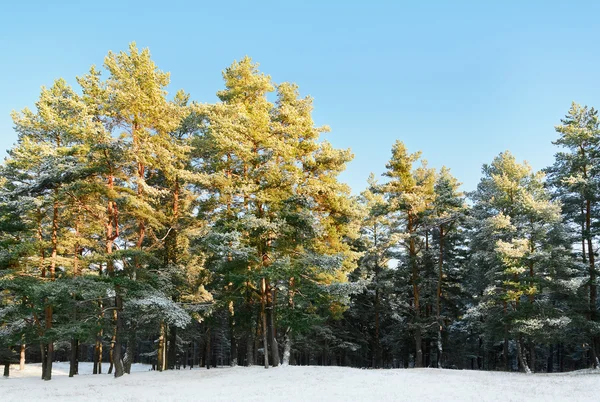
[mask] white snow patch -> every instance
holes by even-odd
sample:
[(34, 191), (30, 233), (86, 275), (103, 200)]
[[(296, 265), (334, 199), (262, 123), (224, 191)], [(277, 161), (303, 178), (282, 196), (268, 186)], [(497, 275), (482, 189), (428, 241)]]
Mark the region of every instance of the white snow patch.
[(84, 375), (91, 372), (91, 363), (80, 363), (80, 375), (68, 379), (68, 363), (54, 363), (53, 379), (47, 382), (40, 379), (41, 369), (40, 364), (29, 364), (22, 373), (14, 366), (9, 379), (0, 380), (0, 399), (8, 401), (18, 400), (71, 401), (196, 401), (200, 400), (221, 401), (362, 401), (503, 401), (587, 401), (596, 400), (600, 378), (600, 370), (581, 371), (573, 373), (524, 375), (519, 373), (423, 369), (365, 370), (342, 367), (294, 366), (266, 369), (258, 367), (213, 368), (209, 370), (202, 368), (161, 372), (149, 371), (149, 366), (138, 364), (133, 366), (132, 373), (116, 380), (112, 375)]

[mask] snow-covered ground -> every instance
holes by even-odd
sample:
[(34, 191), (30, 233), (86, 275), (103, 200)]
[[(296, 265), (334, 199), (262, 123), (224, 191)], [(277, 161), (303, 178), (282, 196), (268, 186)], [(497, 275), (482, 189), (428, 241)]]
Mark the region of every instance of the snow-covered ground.
[(22, 373), (14, 365), (9, 379), (0, 379), (0, 401), (188, 401), (328, 401), (566, 401), (590, 401), (599, 400), (600, 390), (600, 369), (561, 374), (532, 374), (426, 369), (369, 370), (339, 367), (295, 366), (266, 369), (259, 367), (221, 368), (167, 371), (162, 373), (149, 371), (149, 366), (135, 364), (130, 375), (115, 380), (111, 375), (85, 375), (91, 372), (91, 363), (80, 363), (80, 376), (68, 379), (68, 363), (54, 363), (53, 380), (47, 382), (40, 380), (41, 369), (39, 364), (29, 364)]

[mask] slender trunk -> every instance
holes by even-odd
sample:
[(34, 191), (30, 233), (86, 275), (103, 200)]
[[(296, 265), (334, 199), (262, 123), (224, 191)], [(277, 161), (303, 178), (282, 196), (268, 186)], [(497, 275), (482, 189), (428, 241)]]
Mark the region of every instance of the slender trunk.
[[(509, 351), (508, 328), (508, 324), (504, 324), (504, 334), (503, 351), (503, 355), (504, 365), (505, 371), (509, 371), (510, 367), (509, 366), (510, 362), (509, 357)], [(507, 303), (505, 300), (503, 303), (503, 313), (505, 317), (507, 313)]]
[(527, 363), (527, 361), (522, 349), (521, 340), (520, 338), (516, 340), (517, 352), (517, 354), (519, 361), (521, 367), (525, 373), (529, 374), (532, 372), (531, 371)]
[(420, 327), (417, 327), (415, 330), (414, 337), (416, 349), (414, 366), (415, 368), (419, 368), (423, 367), (423, 363), (422, 342), (422, 335)]
[(267, 282), (266, 296), (267, 298), (267, 312), (269, 336), (269, 342), (271, 346), (271, 361), (274, 368), (280, 364), (279, 350), (279, 346), (276, 337), (275, 319), (274, 318), (275, 314), (275, 310), (276, 290), (269, 285), (271, 284)]
[[(52, 225), (51, 246), (52, 250), (50, 267), (49, 272), (51, 281), (55, 280), (56, 260), (57, 256), (58, 212), (58, 189), (54, 189), (54, 193), (53, 212)], [(53, 341), (49, 340), (42, 350), (43, 371), (42, 375), (44, 380), (51, 380), (52, 368), (52, 364), (54, 349)], [(45, 307), (45, 331), (46, 335), (52, 328), (53, 314), (53, 306), (49, 304)], [(41, 274), (45, 275), (44, 270)]]
[(436, 312), (438, 328), (437, 339), (437, 346), (436, 367), (441, 369), (442, 361), (443, 346), (442, 339), (443, 323), (441, 315), (441, 306), (442, 288), (443, 274), (444, 252), (444, 226), (442, 223), (440, 226), (440, 237), (439, 254), (438, 275), (438, 279), (436, 297)]
[(168, 355), (166, 369), (174, 369), (176, 364), (177, 356), (177, 347), (176, 343), (177, 333), (177, 326), (169, 326), (169, 332)]
[(80, 238), (80, 228), (81, 206), (78, 206), (78, 210), (77, 215), (75, 221), (75, 236), (76, 240), (74, 246), (73, 275), (78, 277), (80, 274), (79, 259), (81, 251)]
[[(131, 367), (134, 362), (135, 358), (137, 337), (137, 328), (135, 325), (131, 325), (127, 331), (127, 344), (125, 349), (125, 353), (123, 357), (123, 369), (125, 374), (131, 374)], [(122, 336), (124, 333), (123, 328), (123, 324), (122, 319), (120, 319), (118, 329), (118, 334), (117, 339), (118, 345), (122, 345)], [(123, 303), (121, 298), (121, 310), (122, 308), (122, 303)]]
[(262, 330), (263, 339), (264, 361), (264, 367), (269, 369), (269, 360), (267, 324), (266, 309), (266, 279), (262, 277), (261, 284), (261, 308)]
[(113, 370), (115, 357), (114, 352), (116, 346), (117, 330), (117, 316), (118, 314), (116, 305), (117, 301), (115, 296), (115, 310), (113, 310), (113, 331), (111, 339), (109, 354), (109, 359), (110, 365), (108, 370), (108, 374), (111, 374)]
[[(291, 353), (292, 339), (292, 331), (291, 327), (288, 327), (285, 334), (284, 339), (284, 344), (283, 365), (286, 366), (290, 364)], [(289, 278), (288, 295), (288, 309), (293, 310), (295, 306), (294, 298), (295, 294), (295, 281), (294, 277)]]
[(373, 353), (373, 366), (376, 368), (381, 368), (381, 356), (382, 358), (380, 339), (380, 291), (378, 285), (376, 285), (374, 304), (375, 316), (375, 331)]
[[(596, 280), (595, 257), (593, 248), (593, 244), (591, 232), (591, 200), (587, 199), (586, 202), (586, 212), (585, 219), (589, 268), (589, 306), (590, 310), (589, 319), (592, 321), (596, 321), (597, 317), (597, 287)], [(596, 347), (598, 342), (598, 335), (593, 335), (590, 343), (592, 356), (592, 364), (594, 368), (598, 368), (599, 364)]]
[(536, 348), (535, 344), (533, 340), (532, 339), (529, 343), (529, 363), (531, 371), (534, 372), (536, 371), (536, 353), (535, 348)]
[(251, 366), (255, 364), (253, 346), (254, 344), (253, 339), (251, 335), (252, 331), (251, 327), (247, 335), (246, 342), (246, 366)]
[[(137, 197), (139, 202), (142, 202), (144, 198), (144, 194), (143, 183), (145, 183), (145, 175), (146, 167), (141, 160), (136, 160), (137, 174), (137, 182), (138, 180), (136, 191)], [(136, 116), (132, 125), (131, 130), (134, 152), (141, 152), (144, 144), (141, 144), (138, 132), (140, 128)], [(138, 224), (137, 231), (137, 235), (136, 248), (141, 252), (146, 232), (145, 220), (141, 217), (138, 217), (137, 224)], [(135, 280), (137, 276), (137, 272), (141, 267), (141, 261), (137, 255), (134, 259), (134, 271), (131, 276)]]
[[(121, 313), (123, 306), (123, 302), (122, 298), (120, 294), (120, 289), (118, 286), (116, 290), (115, 301), (115, 321), (116, 321), (114, 337), (113, 359), (114, 367), (115, 371), (114, 372), (115, 378), (121, 377), (125, 371), (123, 360), (121, 355), (122, 351), (121, 339), (123, 332), (123, 324), (122, 320)], [(135, 333), (135, 329), (130, 329), (131, 333)], [(129, 374), (129, 367), (127, 372)]]
[(283, 358), (282, 365), (287, 367), (290, 363), (291, 351), (292, 342), (291, 337), (291, 328), (288, 327), (284, 336), (284, 345)]
[(547, 371), (548, 373), (552, 373), (553, 372), (554, 358), (554, 344), (551, 343), (549, 346), (548, 356), (547, 363)]
[[(114, 277), (114, 263), (112, 259), (113, 245), (114, 245), (113, 228), (112, 223), (108, 223), (106, 226), (106, 244), (105, 246), (107, 258), (107, 268), (106, 270), (109, 277)], [(112, 209), (110, 205), (109, 207), (109, 211)], [(109, 201), (109, 205), (112, 204)]]
[(58, 211), (59, 207), (58, 200), (58, 189), (55, 189), (54, 192), (53, 215), (52, 222), (52, 232), (51, 241), (52, 249), (50, 269), (50, 279), (53, 280), (55, 279), (55, 274), (57, 253), (57, 249), (58, 221)]
[(98, 324), (100, 328), (96, 336), (95, 346), (94, 351), (94, 359), (93, 374), (101, 374), (102, 372), (101, 365), (102, 367), (102, 343), (103, 331), (102, 326), (104, 317), (103, 306), (102, 302), (99, 302), (99, 306), (100, 312), (98, 318)]
[(79, 340), (75, 337), (74, 336), (71, 340), (70, 362), (69, 373), (69, 377), (73, 377), (74, 375), (78, 374), (77, 365), (78, 367), (78, 358)]
[[(253, 345), (254, 344), (252, 335), (253, 331), (253, 311), (251, 301), (251, 292), (250, 283), (248, 280), (246, 283), (246, 292), (244, 304), (244, 308), (246, 313), (247, 320), (246, 343), (246, 359), (245, 366), (251, 366), (255, 364)], [(250, 267), (248, 267), (248, 271), (250, 271)]]
[(210, 326), (207, 330), (206, 340), (205, 355), (205, 365), (207, 369), (210, 369), (212, 364), (212, 353), (211, 340), (212, 336)]
[(103, 348), (103, 344), (102, 340), (103, 334), (103, 330), (100, 330), (98, 333), (96, 338), (95, 351), (96, 356), (95, 359), (96, 364), (95, 365), (93, 374), (102, 374), (102, 366)]
[(25, 367), (26, 353), (25, 355), (26, 349), (26, 344), (22, 342), (20, 346), (20, 363), (19, 367), (20, 371), (23, 371)]
[(414, 328), (414, 337), (416, 353), (415, 354), (415, 367), (423, 367), (422, 337), (421, 333), (420, 310), (420, 299), (419, 278), (419, 274), (416, 259), (416, 248), (414, 234), (413, 217), (409, 215), (407, 229), (410, 237), (409, 240), (409, 259), (412, 273), (411, 277), (413, 292), (415, 317)]
[[(140, 217), (138, 220), (138, 238), (136, 244), (136, 248), (141, 252), (146, 233), (146, 228), (144, 220)], [(141, 182), (138, 185), (137, 194), (140, 201), (142, 201), (144, 193), (141, 184), (144, 180), (145, 174), (145, 167), (142, 163), (138, 163), (138, 180)], [(134, 268), (133, 279), (135, 280), (137, 276), (137, 272), (141, 267), (141, 262), (138, 256), (134, 257)]]
[[(69, 373), (69, 377), (73, 377), (73, 376), (78, 374), (79, 345), (79, 340), (75, 335), (71, 340), (70, 362)], [(78, 241), (75, 245), (74, 255), (73, 276), (80, 276), (79, 263), (79, 245)], [(79, 223), (78, 225), (79, 216), (76, 225), (76, 233), (77, 239), (79, 236)], [(73, 318), (76, 319), (76, 314), (77, 310), (75, 309), (73, 313)]]
[(256, 322), (254, 328), (255, 328), (253, 350), (254, 354), (253, 355), (253, 360), (255, 364), (259, 364), (259, 352), (262, 338), (261, 334), (262, 328), (262, 315), (260, 309), (256, 315)]
[[(530, 340), (529, 347), (530, 369), (535, 372), (535, 344), (533, 340)], [(529, 262), (529, 274), (530, 284), (529, 284), (531, 288), (535, 287), (534, 272), (534, 261), (531, 259)], [(532, 256), (535, 251), (535, 242), (532, 234), (529, 242), (530, 244), (530, 252)], [(532, 307), (535, 300), (535, 296), (532, 292), (529, 296), (529, 302)], [(531, 222), (532, 228), (533, 231), (533, 222)]]
[(585, 226), (586, 222), (585, 207), (583, 203), (581, 206), (581, 237), (582, 257), (582, 261), (585, 265), (587, 262), (587, 255), (585, 242), (586, 240), (586, 231)]
[(238, 355), (237, 342), (235, 336), (235, 315), (233, 300), (229, 304), (229, 320), (230, 342), (230, 353), (231, 355), (230, 366), (235, 368), (238, 364)]
[(483, 337), (479, 335), (478, 344), (478, 351), (477, 360), (478, 370), (483, 370), (484, 368), (484, 363), (483, 344)]
[[(375, 290), (374, 301), (374, 318), (375, 330), (373, 342), (372, 361), (372, 366), (376, 368), (380, 368), (382, 363), (382, 357), (380, 337), (380, 303), (381, 297), (379, 279), (380, 273), (379, 256), (377, 255), (375, 260), (374, 275)], [(378, 237), (377, 224), (373, 224), (374, 243), (374, 247), (377, 251), (379, 246)]]
[(43, 227), (42, 225), (43, 215), (39, 206), (37, 210), (38, 220), (37, 235), (37, 239), (39, 243), (40, 251), (39, 249), (40, 255), (40, 261), (39, 265), (41, 277), (44, 278), (46, 277), (46, 272), (45, 257), (46, 251), (45, 247), (43, 243)]
[(7, 360), (4, 364), (4, 369), (3, 376), (7, 378), (9, 377), (10, 373), (10, 364)]
[(47, 357), (46, 347), (47, 345), (43, 343), (40, 343), (41, 361), (42, 369), (42, 373), (41, 378), (42, 380), (45, 378), (47, 362), (46, 355)]
[(93, 373), (91, 374), (98, 374), (98, 343), (96, 338), (96, 341), (94, 345), (93, 358)]
[(166, 326), (163, 320), (160, 323), (160, 330), (158, 342), (157, 357), (157, 367), (158, 371), (163, 371), (166, 367), (165, 357), (166, 353), (165, 349), (166, 337)]
[(561, 343), (559, 343), (559, 348), (558, 352), (559, 356), (559, 368), (560, 372), (564, 372), (564, 345), (561, 341)]
[[(49, 341), (44, 348), (44, 353), (42, 357), (44, 363), (43, 366), (43, 379), (47, 381), (51, 380), (52, 372), (53, 355), (54, 349), (53, 341)], [(50, 305), (46, 307), (45, 321), (45, 325), (46, 333), (52, 328), (53, 310), (52, 306)]]

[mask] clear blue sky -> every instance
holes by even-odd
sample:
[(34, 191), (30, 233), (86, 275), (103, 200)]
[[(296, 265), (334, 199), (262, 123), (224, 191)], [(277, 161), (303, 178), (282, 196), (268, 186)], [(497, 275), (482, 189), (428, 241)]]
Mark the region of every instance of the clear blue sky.
[(172, 73), (171, 93), (182, 87), (200, 102), (215, 102), (215, 92), (222, 88), (221, 71), (234, 60), (249, 54), (276, 82), (289, 81), (298, 83), (302, 94), (315, 97), (315, 122), (332, 126), (327, 138), (337, 147), (351, 147), (356, 157), (342, 177), (358, 193), (365, 187), (369, 172), (382, 173), (394, 141), (401, 138), (411, 150), (421, 150), (432, 167), (449, 166), (467, 190), (475, 189), (482, 165), (507, 148), (521, 160), (526, 159), (538, 170), (553, 162), (555, 133), (553, 129), (573, 101), (600, 107), (600, 2), (590, 1), (276, 1), (136, 2), (123, 0), (94, 2), (62, 1), (6, 1), (0, 12), (0, 153), (12, 146), (16, 139), (9, 113), (34, 104), (42, 84), (49, 86), (59, 76), (76, 85), (75, 76), (84, 74), (92, 64), (101, 65), (108, 50), (125, 50), (130, 41), (136, 41), (139, 47), (148, 47), (159, 67)]

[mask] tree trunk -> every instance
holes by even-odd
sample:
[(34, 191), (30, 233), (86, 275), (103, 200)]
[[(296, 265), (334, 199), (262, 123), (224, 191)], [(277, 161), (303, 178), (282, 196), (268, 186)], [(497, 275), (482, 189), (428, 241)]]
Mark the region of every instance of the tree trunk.
[[(597, 289), (596, 278), (595, 257), (593, 247), (593, 242), (591, 232), (591, 200), (587, 199), (586, 202), (586, 214), (585, 218), (586, 230), (587, 245), (589, 268), (589, 278), (590, 282), (589, 289), (589, 306), (590, 310), (589, 319), (592, 321), (596, 321), (597, 317)], [(596, 347), (599, 342), (597, 335), (593, 335), (591, 342), (592, 364), (594, 368), (598, 368), (600, 364), (598, 359)]]
[[(94, 354), (94, 361), (93, 374), (102, 374), (102, 363), (103, 345), (102, 341), (103, 333), (102, 327), (97, 334), (95, 343)], [(98, 319), (98, 322), (101, 327), (102, 323), (104, 316), (103, 305), (101, 301), (99, 304), (100, 312)]]
[(290, 363), (291, 351), (291, 343), (292, 345), (291, 336), (291, 328), (288, 327), (284, 336), (284, 345), (283, 358), (282, 365), (287, 367)]
[[(117, 328), (117, 310), (115, 305), (115, 310), (113, 310), (113, 333), (111, 339), (109, 354), (109, 359), (110, 365), (107, 373), (110, 374), (112, 373), (114, 365), (114, 351), (116, 344)], [(116, 305), (116, 301), (115, 299), (115, 303)]]
[(177, 357), (177, 347), (176, 343), (177, 333), (177, 327), (173, 325), (169, 327), (169, 332), (168, 355), (166, 368), (171, 370), (175, 368)]
[(95, 350), (97, 356), (96, 359), (96, 364), (97, 368), (94, 373), (95, 374), (102, 374), (102, 368), (103, 346), (102, 338), (103, 334), (103, 330), (100, 330), (96, 339)]
[(40, 261), (39, 266), (41, 278), (46, 278), (46, 272), (45, 261), (46, 249), (43, 243), (43, 227), (42, 223), (44, 214), (42, 212), (40, 207), (38, 207), (37, 212), (38, 219), (37, 224), (38, 224), (37, 231), (37, 239), (39, 243)]
[(410, 237), (409, 240), (409, 258), (412, 272), (411, 279), (413, 291), (414, 305), (415, 316), (414, 325), (415, 357), (415, 368), (423, 367), (422, 336), (421, 332), (420, 311), (420, 299), (419, 278), (419, 274), (416, 259), (416, 248), (414, 236), (414, 231), (412, 218), (409, 214), (407, 229)]
[(157, 357), (157, 367), (158, 371), (162, 371), (166, 369), (166, 352), (165, 348), (166, 340), (166, 326), (163, 320), (160, 323), (160, 330), (158, 342)]
[(276, 337), (275, 318), (274, 320), (275, 310), (275, 289), (271, 288), (270, 283), (267, 282), (266, 290), (267, 304), (268, 333), (269, 338), (269, 342), (271, 346), (271, 358), (272, 366), (276, 367), (280, 364), (279, 349), (278, 343)]
[(564, 372), (564, 346), (562, 342), (559, 342), (558, 346), (557, 355), (558, 364), (559, 368), (559, 372)]
[(98, 374), (98, 341), (97, 338), (94, 345), (93, 356), (93, 373), (91, 374)]
[(532, 372), (531, 371), (527, 363), (526, 357), (525, 357), (523, 352), (521, 343), (521, 339), (517, 339), (516, 342), (518, 359), (521, 367), (525, 373), (529, 374)]
[(251, 335), (252, 331), (252, 329), (251, 328), (248, 334), (247, 333), (246, 344), (246, 366), (251, 366), (255, 364), (254, 357), (253, 345), (254, 345), (253, 339)]
[[(510, 370), (509, 363), (510, 365), (509, 352), (509, 344), (508, 335), (509, 331), (508, 324), (504, 324), (504, 334), (503, 351), (504, 365), (505, 371), (509, 371)], [(505, 317), (507, 313), (507, 303), (505, 300), (503, 303), (503, 313)]]
[[(141, 252), (146, 233), (146, 228), (144, 219), (140, 218), (138, 220), (138, 238), (136, 244), (136, 248)], [(138, 162), (138, 179), (142, 184), (145, 180), (145, 166), (142, 162)], [(137, 278), (137, 271), (141, 268), (141, 264), (140, 260), (137, 255), (134, 259), (134, 271), (132, 276), (134, 280)], [(142, 186), (138, 183), (137, 193), (139, 201), (142, 201), (144, 197), (144, 192)], [(163, 359), (163, 363), (164, 361), (167, 359)]]
[(417, 326), (414, 331), (414, 337), (416, 349), (414, 366), (415, 368), (419, 368), (423, 367), (423, 361), (422, 342), (422, 338), (421, 327)]
[(26, 357), (26, 353), (25, 355), (26, 349), (26, 345), (25, 343), (21, 343), (20, 348), (20, 358), (19, 367), (20, 371), (23, 371), (25, 367)]
[[(128, 338), (124, 356), (122, 360), (123, 360), (123, 369), (125, 374), (131, 374), (131, 367), (134, 360), (135, 355), (136, 351), (136, 333), (137, 329), (133, 324), (127, 331)], [(123, 325), (121, 316), (119, 313), (119, 323), (117, 341), (118, 346), (123, 344), (121, 339), (124, 333), (123, 329)], [(121, 307), (123, 302), (121, 301)]]
[(535, 344), (532, 339), (529, 343), (529, 362), (531, 371), (534, 372), (536, 371), (536, 357)]
[[(113, 359), (114, 369), (115, 369), (114, 374), (115, 378), (121, 377), (124, 374), (125, 370), (122, 357), (121, 355), (122, 351), (122, 347), (121, 340), (123, 332), (123, 325), (122, 321), (121, 312), (123, 307), (123, 303), (122, 298), (120, 294), (120, 289), (118, 286), (116, 290), (115, 301), (115, 321), (116, 321), (114, 337)], [(127, 373), (129, 373), (130, 367), (130, 362)], [(134, 332), (133, 328), (131, 331)]]
[(374, 304), (375, 316), (375, 329), (373, 351), (373, 357), (372, 359), (374, 368), (381, 368), (382, 352), (381, 354), (380, 334), (380, 291), (378, 285), (376, 285)]
[(210, 369), (212, 364), (212, 356), (211, 339), (212, 335), (211, 334), (211, 330), (209, 327), (207, 330), (206, 342), (205, 353), (205, 365), (207, 369)]
[[(54, 281), (55, 277), (56, 261), (57, 256), (58, 212), (58, 189), (54, 189), (54, 195), (53, 210), (51, 243), (52, 249), (50, 268), (49, 272), (50, 274), (50, 280)], [(51, 380), (53, 355), (54, 349), (53, 341), (49, 341), (43, 349), (42, 359), (43, 361), (43, 379), (47, 381)], [(53, 306), (48, 304), (45, 308), (45, 332), (48, 333), (48, 331), (52, 329), (53, 311)]]
[(54, 192), (53, 214), (52, 223), (52, 232), (51, 241), (52, 249), (50, 269), (50, 279), (53, 280), (55, 279), (55, 273), (56, 263), (58, 242), (57, 238), (58, 232), (58, 211), (59, 207), (58, 200), (58, 189), (55, 189)]
[(80, 245), (79, 241), (80, 233), (79, 229), (80, 225), (81, 206), (78, 206), (78, 213), (75, 222), (75, 231), (76, 241), (74, 246), (73, 271), (73, 276), (80, 276), (79, 258), (80, 254)]
[(238, 357), (237, 342), (235, 336), (235, 326), (234, 313), (233, 302), (230, 302), (229, 308), (230, 310), (229, 321), (230, 343), (230, 356), (231, 354), (230, 365), (232, 367), (236, 367), (238, 364)]
[(261, 286), (261, 308), (262, 330), (263, 339), (264, 361), (264, 367), (269, 369), (269, 360), (267, 324), (266, 310), (266, 279), (262, 277)]
[(5, 362), (4, 365), (4, 369), (3, 376), (7, 378), (9, 377), (10, 373), (10, 364), (9, 362)]
[(437, 344), (436, 367), (441, 369), (442, 361), (443, 345), (442, 338), (443, 322), (441, 316), (441, 303), (442, 289), (443, 273), (444, 251), (444, 226), (442, 223), (440, 226), (440, 235), (439, 256), (438, 275), (438, 279), (436, 297), (436, 315), (438, 327), (437, 340)]
[(554, 344), (551, 343), (549, 346), (549, 349), (547, 363), (547, 373), (551, 373), (553, 372), (554, 356)]
[(46, 356), (46, 344), (42, 343), (40, 343), (41, 360), (42, 370), (41, 379), (43, 380), (45, 376), (46, 370), (47, 361)]
[[(53, 356), (54, 348), (53, 341), (49, 341), (43, 349), (43, 353), (42, 357), (43, 363), (43, 379), (47, 381), (51, 380), (52, 370)], [(45, 326), (46, 332), (52, 328), (53, 310), (52, 306), (50, 305), (46, 307), (45, 322)]]
[(77, 365), (78, 367), (78, 356), (79, 342), (77, 338), (74, 336), (71, 340), (70, 362), (69, 373), (69, 377), (73, 377), (74, 375), (78, 374)]

